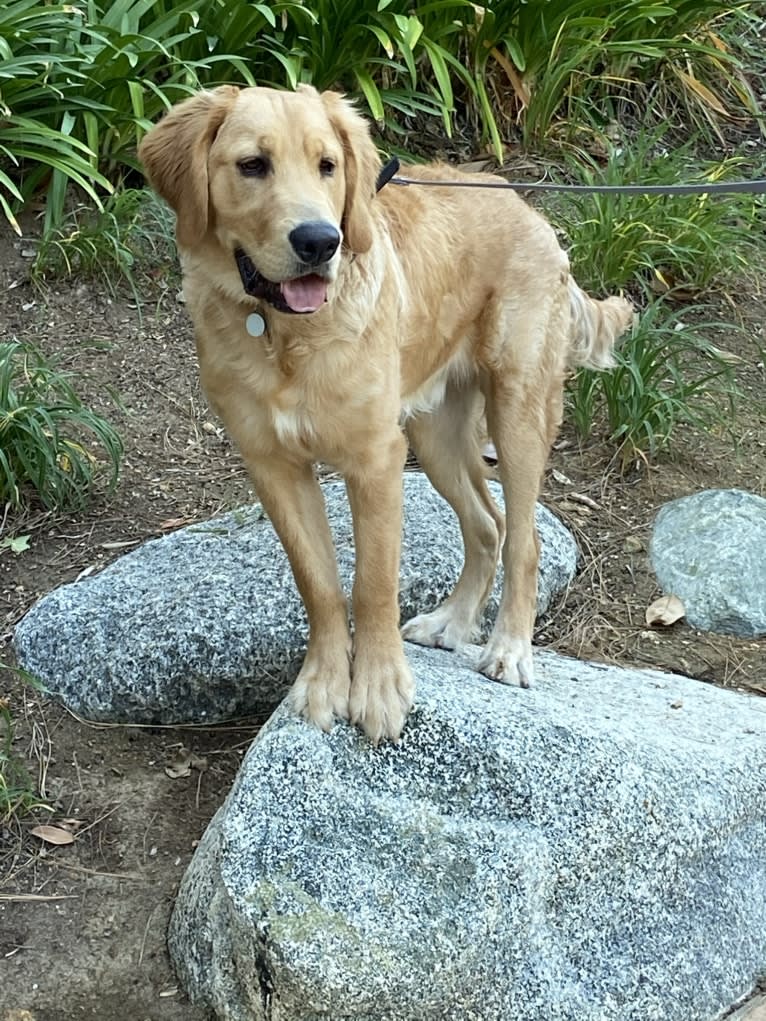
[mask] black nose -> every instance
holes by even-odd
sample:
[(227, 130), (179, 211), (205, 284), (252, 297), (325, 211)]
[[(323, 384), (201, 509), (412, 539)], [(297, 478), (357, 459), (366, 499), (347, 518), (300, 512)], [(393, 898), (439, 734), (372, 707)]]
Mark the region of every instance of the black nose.
[(311, 221), (300, 224), (289, 233), (289, 240), (295, 252), (301, 261), (308, 265), (316, 266), (329, 260), (334, 254), (340, 242), (340, 234), (336, 227), (326, 221)]

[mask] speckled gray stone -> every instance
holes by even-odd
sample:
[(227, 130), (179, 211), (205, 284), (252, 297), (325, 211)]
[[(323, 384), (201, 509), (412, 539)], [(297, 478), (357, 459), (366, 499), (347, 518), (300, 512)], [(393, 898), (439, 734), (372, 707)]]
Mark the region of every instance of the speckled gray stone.
[(740, 490), (708, 490), (667, 503), (657, 515), (651, 541), (650, 554), (653, 567), (663, 591), (677, 596), (684, 602), (688, 622), (697, 629), (747, 637), (766, 636), (766, 499)]
[[(170, 724), (188, 721), (218, 721), (238, 716), (271, 712), (295, 678), (305, 653), (307, 621), (283, 548), (261, 510), (252, 506), (154, 540), (120, 558), (99, 574), (56, 589), (35, 605), (14, 632), (18, 663), (39, 678), (51, 694), (86, 718), (103, 721)], [(404, 521), (400, 600), (403, 620), (436, 606), (454, 586), (462, 565), (462, 542), (454, 513), (421, 474), (405, 474)], [(537, 506), (537, 525), (541, 540), (538, 609), (541, 613), (574, 577), (578, 548), (569, 532), (545, 507)], [(343, 483), (330, 483), (324, 487), (343, 583), (350, 592), (354, 563), (352, 527)], [(485, 615), (485, 625), (494, 618), (499, 600), (499, 577)], [(493, 492), (500, 501), (500, 487), (492, 482)]]
[(168, 936), (171, 953), (184, 987), (225, 1021), (710, 1021), (766, 970), (766, 701), (668, 674), (587, 664), (540, 651), (535, 654), (537, 685), (529, 690), (500, 686), (462, 667), (457, 656), (435, 650), (411, 649), (410, 657), (417, 683), (416, 703), (399, 745), (376, 748), (345, 723), (326, 735), (279, 709), (253, 744), (227, 801), (210, 825), (181, 885)]

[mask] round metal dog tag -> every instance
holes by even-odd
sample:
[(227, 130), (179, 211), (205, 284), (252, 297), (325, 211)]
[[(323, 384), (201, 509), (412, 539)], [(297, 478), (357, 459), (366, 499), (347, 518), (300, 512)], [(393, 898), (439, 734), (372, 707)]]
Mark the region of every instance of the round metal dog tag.
[(258, 312), (253, 312), (247, 316), (245, 323), (246, 329), (249, 335), (253, 337), (261, 337), (266, 331), (266, 323), (263, 317)]

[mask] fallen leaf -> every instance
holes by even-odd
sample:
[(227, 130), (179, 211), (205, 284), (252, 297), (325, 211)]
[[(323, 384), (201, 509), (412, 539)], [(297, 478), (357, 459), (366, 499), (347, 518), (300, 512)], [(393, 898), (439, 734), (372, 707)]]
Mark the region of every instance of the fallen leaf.
[(189, 777), (193, 768), (201, 772), (207, 768), (207, 759), (199, 756), (182, 746), (178, 752), (164, 769), (166, 775), (172, 779)]
[(558, 506), (564, 511), (573, 513), (580, 515), (590, 516), (592, 512), (591, 508), (579, 501), (569, 498), (565, 498), (558, 501)]
[(29, 549), (29, 535), (6, 538), (0, 541), (0, 549), (10, 549), (10, 551), (17, 555)]
[(169, 778), (174, 779), (188, 777), (191, 775), (191, 764), (189, 760), (176, 759), (171, 764), (164, 767), (164, 772)]
[(584, 506), (593, 510), (599, 510), (599, 503), (585, 494), (577, 492), (573, 492), (569, 494), (569, 499)]
[(524, 108), (528, 107), (531, 96), (529, 86), (524, 80), (522, 76), (504, 54), (496, 47), (492, 47), (490, 51), (492, 55), (502, 67), (506, 74), (520, 105)]
[(706, 104), (715, 112), (721, 116), (728, 117), (728, 111), (721, 100), (711, 89), (692, 74), (684, 71), (680, 68), (674, 67), (675, 72), (684, 84), (688, 87)]
[(159, 528), (163, 531), (170, 531), (178, 529), (188, 524), (192, 523), (194, 519), (189, 517), (177, 517), (173, 518), (167, 519), (160, 523)]
[[(713, 46), (721, 52), (726, 53), (730, 52), (730, 47), (717, 35), (713, 31), (708, 31), (707, 36)], [(766, 998), (764, 998), (764, 1004), (766, 1004)]]
[(625, 539), (623, 546), (624, 551), (630, 553), (637, 553), (643, 551), (645, 547), (644, 543), (640, 537), (636, 535), (628, 535)]
[(76, 833), (84, 824), (82, 820), (75, 818), (66, 818), (61, 820), (61, 827), (69, 831)]
[(645, 616), (646, 622), (650, 627), (667, 627), (675, 623), (685, 616), (685, 608), (683, 602), (676, 596), (671, 594), (657, 599), (647, 608)]
[(75, 838), (73, 834), (69, 831), (60, 827), (45, 825), (41, 825), (35, 827), (30, 830), (31, 835), (35, 836), (47, 843), (54, 845), (64, 845), (73, 843)]
[(553, 468), (551, 472), (552, 476), (557, 483), (564, 485), (572, 485), (572, 480), (562, 472), (555, 468)]
[(713, 346), (712, 346), (710, 350), (715, 357), (729, 364), (740, 364), (745, 362), (744, 358), (732, 352)]
[(654, 275), (650, 278), (649, 285), (652, 291), (657, 294), (666, 294), (670, 288), (666, 280), (660, 271), (655, 269)]
[(651, 289), (654, 293), (663, 294), (671, 292), (674, 300), (686, 302), (693, 300), (699, 296), (700, 288), (695, 287), (687, 281), (681, 281), (671, 270), (664, 268), (655, 268), (654, 274), (649, 283)]

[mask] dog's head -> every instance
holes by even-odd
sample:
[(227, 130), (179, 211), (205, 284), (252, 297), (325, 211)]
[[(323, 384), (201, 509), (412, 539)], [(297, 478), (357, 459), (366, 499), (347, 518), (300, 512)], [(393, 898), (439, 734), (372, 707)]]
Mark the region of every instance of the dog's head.
[(369, 250), (372, 240), (371, 208), (380, 162), (366, 122), (340, 94), (302, 86), (294, 93), (258, 88), (223, 87), (197, 95), (177, 105), (145, 136), (138, 152), (152, 187), (176, 210), (178, 246), (192, 250), (212, 235), (234, 256), (238, 249), (247, 255), (260, 276), (270, 283), (289, 311), (313, 312), (325, 301), (327, 284), (336, 277), (343, 244), (356, 255)]

